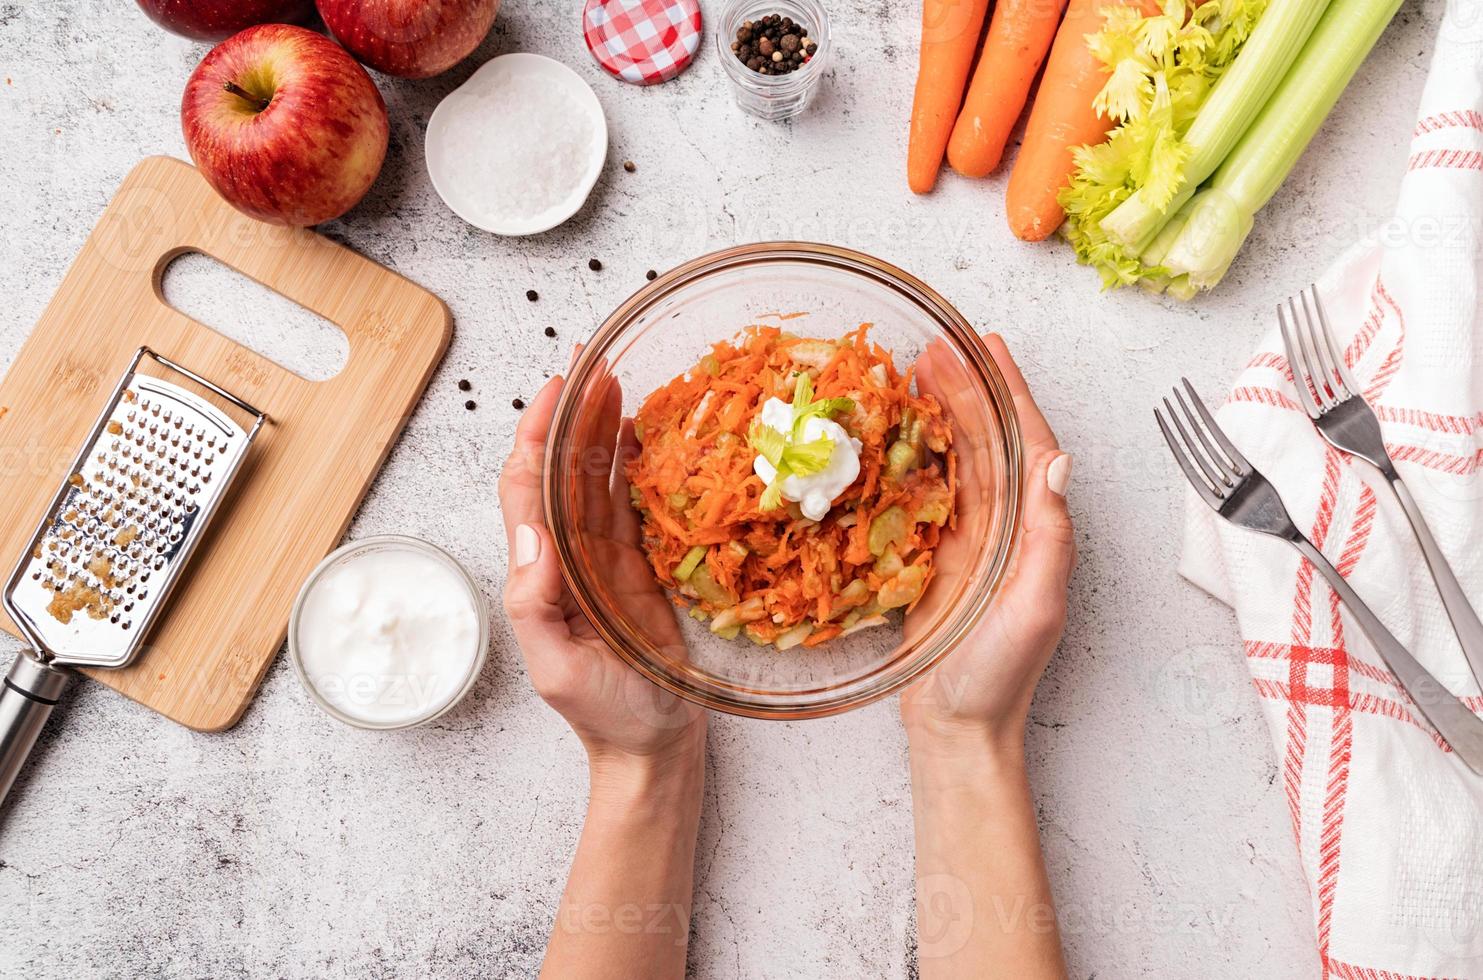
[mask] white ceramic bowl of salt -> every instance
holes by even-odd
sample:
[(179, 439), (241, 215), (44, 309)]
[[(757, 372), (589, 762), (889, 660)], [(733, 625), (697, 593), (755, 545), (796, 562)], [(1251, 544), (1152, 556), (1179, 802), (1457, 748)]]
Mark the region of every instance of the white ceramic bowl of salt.
[(537, 234), (562, 224), (582, 207), (600, 175), (607, 151), (607, 129), (603, 110), (594, 92), (574, 71), (558, 61), (530, 53), (512, 53), (492, 59), (439, 103), (429, 120), (425, 141), (426, 162), (433, 186), (451, 210), (472, 225), (495, 234), (514, 236)]

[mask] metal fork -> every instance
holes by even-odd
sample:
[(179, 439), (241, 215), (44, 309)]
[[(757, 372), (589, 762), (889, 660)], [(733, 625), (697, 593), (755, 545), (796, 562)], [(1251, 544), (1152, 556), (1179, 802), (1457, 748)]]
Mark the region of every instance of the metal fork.
[(1483, 722), (1431, 675), (1389, 632), (1332, 565), (1294, 524), (1276, 490), (1243, 456), (1221, 430), (1187, 378), (1182, 380), (1190, 401), (1176, 388), (1173, 393), (1183, 416), (1166, 397), (1163, 412), (1155, 409), (1156, 419), (1171, 452), (1200, 497), (1224, 519), (1237, 526), (1279, 538), (1294, 546), (1315, 568), (1339, 596), (1419, 710), (1473, 772), (1483, 776)]
[(1483, 687), (1483, 626), (1431, 532), (1415, 500), (1396, 469), (1386, 449), (1378, 419), (1348, 371), (1314, 286), (1278, 306), (1279, 325), (1301, 403), (1324, 439), (1335, 448), (1370, 463), (1381, 472), (1400, 503), (1412, 527), (1475, 680)]

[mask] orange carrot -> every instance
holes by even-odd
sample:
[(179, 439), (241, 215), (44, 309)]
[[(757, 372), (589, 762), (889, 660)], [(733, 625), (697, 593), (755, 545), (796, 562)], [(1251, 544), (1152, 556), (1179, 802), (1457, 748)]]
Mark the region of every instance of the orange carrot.
[(985, 43), (947, 149), (947, 159), (956, 172), (971, 177), (986, 177), (1000, 162), (1006, 142), (1026, 102), (1031, 85), (1049, 49), (1066, 6), (1066, 0), (1002, 0), (996, 5)]
[(1022, 145), (1010, 175), (1006, 197), (1006, 212), (1011, 231), (1023, 241), (1039, 241), (1051, 235), (1064, 220), (1064, 212), (1056, 199), (1075, 171), (1073, 152), (1080, 145), (1100, 143), (1114, 124), (1095, 110), (1092, 103), (1107, 79), (1103, 64), (1093, 56), (1086, 39), (1103, 27), (1103, 10), (1127, 3), (1137, 7), (1145, 14), (1155, 14), (1160, 9), (1156, 0), (1073, 0), (1056, 36), (1031, 113)]
[(912, 112), (907, 166), (909, 187), (914, 193), (925, 194), (934, 186), (963, 97), (990, 0), (924, 0), (918, 74)]

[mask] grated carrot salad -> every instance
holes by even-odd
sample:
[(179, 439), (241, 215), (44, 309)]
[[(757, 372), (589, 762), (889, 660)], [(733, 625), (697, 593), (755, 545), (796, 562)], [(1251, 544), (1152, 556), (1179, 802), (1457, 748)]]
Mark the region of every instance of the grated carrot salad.
[[(885, 623), (889, 609), (915, 606), (933, 575), (933, 552), (943, 527), (953, 523), (956, 491), (950, 424), (934, 396), (913, 392), (913, 370), (897, 371), (890, 352), (867, 339), (868, 323), (835, 341), (799, 338), (774, 327), (754, 326), (715, 346), (694, 368), (650, 394), (634, 419), (641, 450), (627, 467), (631, 499), (642, 515), (643, 546), (658, 580), (693, 617), (710, 620), (711, 631), (730, 638), (743, 631), (757, 643), (816, 646), (838, 636)], [(749, 431), (767, 398), (791, 399), (800, 372), (809, 374), (817, 398), (849, 398), (854, 405), (833, 419), (861, 443), (860, 475), (835, 501), (822, 521), (807, 520), (794, 502), (768, 510), (760, 506), (765, 485), (752, 469), (757, 452), (749, 443)]]

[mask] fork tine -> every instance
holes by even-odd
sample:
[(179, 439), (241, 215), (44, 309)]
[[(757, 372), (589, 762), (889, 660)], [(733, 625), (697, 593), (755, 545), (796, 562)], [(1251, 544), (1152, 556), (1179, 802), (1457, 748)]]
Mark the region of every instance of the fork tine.
[(1325, 330), (1320, 326), (1316, 309), (1310, 309), (1310, 300), (1316, 299), (1316, 293), (1312, 286), (1300, 293), (1307, 328), (1318, 360), (1321, 366), (1326, 384), (1335, 404), (1344, 401), (1351, 393), (1346, 387), (1334, 364), (1331, 345), (1325, 335)]
[(1212, 509), (1219, 510), (1223, 499), (1205, 481), (1190, 460), (1173, 433), (1161, 412), (1155, 407), (1154, 415), (1164, 438), (1177, 463), (1186, 475), (1188, 481), (1198, 494)]
[[(1203, 427), (1177, 387), (1174, 391), (1175, 398), (1204, 452), (1204, 457), (1209, 459), (1219, 471), (1219, 479), (1211, 478), (1217, 485), (1218, 492), (1222, 483), (1227, 487), (1234, 487), (1239, 477), (1228, 459), (1212, 444)], [(1185, 429), (1180, 417), (1165, 398), (1165, 404), (1179, 432), (1193, 448), (1194, 443)]]
[(1224, 493), (1224, 488), (1232, 488), (1235, 482), (1222, 460), (1210, 444), (1191, 416), (1190, 422), (1204, 449), (1203, 454), (1168, 398), (1164, 398), (1163, 403), (1169, 418), (1173, 423), (1184, 444), (1188, 447), (1190, 456), (1203, 472), (1217, 493)]
[[(1306, 297), (1300, 293), (1294, 309), (1294, 329), (1303, 350), (1312, 391), (1321, 413), (1330, 409), (1336, 403), (1331, 376), (1325, 369), (1324, 362), (1319, 358), (1314, 341), (1312, 318), (1309, 314)], [(1289, 304), (1294, 306), (1294, 302), (1290, 297)]]
[(1206, 427), (1234, 465), (1235, 474), (1243, 477), (1249, 475), (1253, 470), (1252, 466), (1222, 431), (1189, 380), (1182, 377), (1182, 382)]
[(1319, 327), (1333, 360), (1338, 376), (1351, 395), (1359, 395), (1361, 390), (1348, 370), (1345, 359), (1329, 324), (1315, 285), (1310, 287), (1317, 315)]
[[(1300, 401), (1310, 418), (1317, 419), (1321, 413), (1310, 391), (1308, 377), (1309, 372), (1305, 356), (1294, 340), (1283, 304), (1279, 303), (1277, 309), (1281, 335)], [(1292, 300), (1288, 299), (1287, 306), (1292, 307)], [(1294, 320), (1296, 315), (1294, 307)]]

